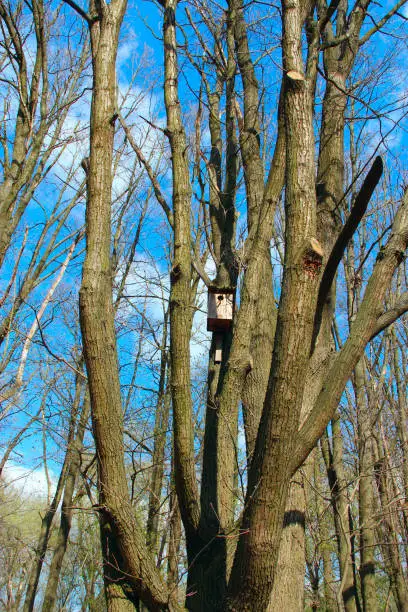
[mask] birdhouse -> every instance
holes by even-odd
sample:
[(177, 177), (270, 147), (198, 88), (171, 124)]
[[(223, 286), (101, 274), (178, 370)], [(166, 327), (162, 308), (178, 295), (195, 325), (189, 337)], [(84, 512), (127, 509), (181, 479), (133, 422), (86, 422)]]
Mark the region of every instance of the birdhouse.
[(232, 323), (234, 308), (235, 294), (230, 288), (226, 289), (222, 289), (217, 287), (210, 287), (208, 291), (208, 303), (207, 326), (207, 331), (218, 332), (226, 331), (231, 328)]

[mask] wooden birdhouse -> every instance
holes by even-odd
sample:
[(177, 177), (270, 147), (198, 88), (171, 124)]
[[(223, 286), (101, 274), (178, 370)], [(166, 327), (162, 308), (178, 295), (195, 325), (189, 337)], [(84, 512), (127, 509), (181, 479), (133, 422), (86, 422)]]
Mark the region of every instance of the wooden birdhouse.
[(207, 331), (218, 332), (222, 332), (226, 331), (231, 328), (234, 309), (235, 295), (231, 288), (223, 289), (216, 287), (210, 287), (208, 291), (208, 303), (207, 326)]

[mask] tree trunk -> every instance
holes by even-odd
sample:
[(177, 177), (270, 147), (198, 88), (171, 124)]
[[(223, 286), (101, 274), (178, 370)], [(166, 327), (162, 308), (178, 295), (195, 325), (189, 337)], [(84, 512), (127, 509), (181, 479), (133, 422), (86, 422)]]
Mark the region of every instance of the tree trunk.
[(179, 579), (179, 563), (181, 540), (181, 520), (176, 493), (173, 488), (170, 495), (169, 513), (170, 511), (170, 526), (168, 550), (168, 561), (167, 582), (170, 599), (171, 602), (178, 603)]
[(199, 497), (195, 469), (194, 440), (192, 424), (192, 405), (190, 383), (190, 342), (193, 311), (191, 288), (192, 275), (191, 271), (190, 228), (191, 187), (189, 177), (189, 162), (187, 152), (186, 138), (181, 116), (180, 102), (178, 96), (178, 73), (175, 16), (178, 0), (166, 0), (163, 27), (165, 76), (164, 91), (167, 120), (167, 130), (172, 156), (173, 190), (174, 244), (171, 275), (170, 308), (170, 344), (171, 366), (171, 386), (173, 409), (175, 481), (182, 519), (186, 533), (188, 546), (189, 535), (195, 532), (199, 522)]
[(347, 496), (346, 481), (344, 473), (342, 436), (339, 417), (332, 421), (333, 449), (330, 449), (328, 438), (324, 438), (322, 442), (322, 450), (325, 461), (331, 493), (338, 549), (341, 583), (341, 590), (340, 599), (342, 598), (346, 612), (361, 612), (354, 576), (352, 543), (350, 530), (349, 507)]
[(272, 612), (279, 610), (290, 610), (290, 612), (303, 612), (304, 608), (305, 548), (305, 519), (306, 503), (303, 477), (300, 470), (291, 481), (289, 494), (285, 511), (283, 528), (276, 570), (276, 575), (267, 611)]
[(71, 447), (67, 449), (67, 453), (69, 466), (67, 474), (63, 497), (62, 501), (60, 525), (50, 566), (46, 589), (42, 607), (43, 612), (51, 612), (54, 610), (61, 569), (68, 543), (72, 520), (73, 510), (72, 505), (75, 488), (80, 469), (81, 459), (81, 453), (83, 441), (90, 410), (88, 393), (86, 395), (84, 401), (77, 432)]
[(362, 602), (364, 612), (377, 612), (377, 601), (375, 571), (376, 562), (375, 553), (375, 535), (376, 521), (374, 517), (375, 513), (373, 480), (374, 480), (373, 468), (374, 464), (372, 451), (373, 435), (371, 423), (372, 416), (367, 404), (365, 389), (364, 360), (360, 360), (355, 368), (354, 385), (358, 423), (359, 445), (359, 510), (360, 532), (360, 571)]
[(164, 470), (165, 449), (170, 409), (170, 393), (167, 387), (167, 370), (169, 357), (167, 347), (167, 311), (164, 318), (161, 353), (160, 374), (156, 409), (154, 433), (154, 447), (152, 459), (152, 473), (150, 483), (148, 511), (148, 517), (146, 529), (147, 535), (147, 544), (154, 558), (156, 557), (158, 551), (159, 533), (159, 513), (162, 501), (162, 494)]
[(126, 0), (113, 0), (108, 4), (94, 3), (93, 8), (97, 13), (97, 19), (90, 22), (93, 72), (93, 87), (90, 134), (90, 158), (87, 182), (86, 236), (87, 242), (80, 298), (80, 317), (91, 404), (92, 421), (98, 460), (98, 477), (103, 551), (109, 556), (104, 559), (105, 588), (109, 607), (116, 605), (116, 587), (120, 584), (124, 589), (132, 591), (132, 600), (138, 596), (153, 610), (168, 608), (166, 590), (144, 541), (144, 534), (136, 520), (129, 496), (124, 459), (123, 420), (112, 298), (111, 229), (112, 155), (116, 113), (116, 81), (115, 64), (120, 27), (126, 7)]
[[(299, 6), (283, 2), (283, 54), (285, 75), (284, 106), (286, 125), (286, 243), (285, 264), (269, 384), (248, 479), (248, 489), (241, 533), (230, 579), (228, 610), (259, 610), (267, 608), (274, 579), (290, 475), (287, 469), (293, 442), (299, 425), (300, 411), (313, 328), (313, 323), (307, 314), (315, 309), (319, 272), (322, 255), (320, 246), (314, 238), (316, 230), (316, 198), (314, 182), (314, 156), (309, 153), (315, 149), (312, 122), (312, 105), (315, 64), (308, 65), (309, 73), (305, 75), (301, 50), (302, 11)], [(292, 79), (291, 75), (300, 75), (300, 82)], [(308, 268), (309, 257), (313, 262), (313, 270)]]
[(387, 573), (389, 577), (392, 590), (396, 605), (398, 610), (408, 610), (408, 588), (401, 561), (398, 538), (393, 520), (392, 512), (390, 511), (392, 498), (389, 494), (389, 486), (387, 472), (390, 468), (385, 451), (381, 442), (379, 440), (375, 452), (376, 457), (375, 474), (383, 516), (379, 530), (379, 540), (382, 544), (381, 548)]

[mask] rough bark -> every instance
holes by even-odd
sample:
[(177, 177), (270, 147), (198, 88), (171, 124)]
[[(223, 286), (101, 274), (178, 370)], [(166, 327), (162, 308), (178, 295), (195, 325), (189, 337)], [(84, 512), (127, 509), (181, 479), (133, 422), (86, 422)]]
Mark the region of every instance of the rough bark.
[(173, 255), (171, 275), (170, 312), (171, 387), (173, 410), (175, 481), (182, 519), (188, 539), (198, 526), (200, 514), (198, 490), (195, 469), (195, 465), (191, 392), (190, 387), (190, 341), (193, 307), (191, 300), (191, 275), (190, 226), (191, 188), (189, 178), (189, 163), (185, 132), (182, 121), (180, 104), (178, 96), (178, 74), (176, 28), (176, 16), (177, 0), (167, 0), (164, 5), (164, 20), (163, 24), (165, 76), (164, 93), (167, 118), (166, 134), (169, 140), (172, 156), (174, 233), (173, 242)]
[(343, 601), (344, 609), (348, 612), (355, 612), (360, 609), (355, 579), (355, 572), (353, 566), (352, 534), (350, 528), (349, 514), (350, 510), (347, 495), (347, 483), (344, 472), (343, 459), (343, 447), (339, 416), (332, 420), (332, 449), (327, 436), (322, 439), (322, 451), (326, 466), (331, 495), (337, 543), (341, 580), (338, 600)]
[(376, 543), (375, 534), (376, 522), (375, 515), (374, 492), (373, 484), (374, 480), (373, 468), (374, 464), (373, 457), (373, 434), (371, 421), (372, 417), (367, 402), (365, 391), (364, 361), (360, 360), (355, 368), (354, 377), (354, 386), (358, 419), (359, 449), (359, 473), (360, 477), (359, 488), (360, 549), (360, 575), (362, 600), (364, 612), (377, 612), (377, 599), (375, 574), (376, 562), (375, 547)]
[(306, 503), (304, 486), (305, 486), (302, 475), (299, 471), (291, 481), (289, 493), (284, 515), (283, 528), (280, 544), (276, 572), (276, 576), (273, 586), (267, 611), (272, 612), (276, 610), (291, 610), (291, 612), (302, 612), (304, 608), (304, 585), (305, 563), (305, 521)]
[(69, 535), (71, 529), (73, 510), (73, 498), (76, 484), (80, 469), (82, 446), (90, 411), (89, 400), (88, 394), (84, 400), (76, 434), (71, 446), (67, 450), (68, 462), (69, 464), (62, 501), (60, 525), (57, 535), (54, 549), (51, 561), (42, 608), (43, 612), (51, 612), (54, 610), (63, 559), (68, 545)]
[(170, 600), (178, 604), (179, 572), (179, 561), (181, 541), (181, 534), (182, 530), (181, 525), (181, 519), (178, 504), (177, 497), (173, 488), (170, 495), (169, 513), (170, 511), (170, 525), (168, 549), (168, 561), (167, 584), (170, 596)]
[[(255, 316), (256, 323), (253, 327), (251, 341), (249, 349), (251, 357), (251, 368), (245, 379), (245, 384), (241, 394), (246, 443), (246, 450), (249, 465), (253, 455), (260, 420), (265, 398), (271, 365), (277, 313), (273, 291), (272, 270), (270, 251), (270, 241), (272, 237), (275, 211), (277, 202), (283, 187), (285, 167), (285, 132), (283, 106), (283, 96), (281, 95), (278, 109), (277, 126), (278, 124), (277, 140), (271, 167), (264, 190), (263, 202), (259, 223), (263, 225), (262, 236), (257, 235), (254, 241), (261, 240), (264, 248), (263, 256), (258, 265), (260, 273)], [(270, 206), (268, 211), (268, 202)]]
[(347, 381), (364, 350), (382, 313), (382, 304), (394, 273), (402, 261), (408, 242), (408, 193), (406, 192), (395, 217), (390, 236), (385, 246), (379, 251), (373, 271), (366, 288), (365, 293), (350, 331), (349, 337), (341, 349), (333, 359), (314, 407), (310, 414), (298, 432), (296, 447), (293, 457), (292, 464), (294, 471), (302, 463), (323, 433), (327, 422), (327, 418), (333, 416)]
[(112, 275), (110, 249), (111, 229), (112, 154), (116, 112), (116, 83), (115, 64), (120, 27), (126, 7), (126, 0), (114, 0), (108, 4), (96, 2), (91, 8), (93, 19), (89, 21), (92, 48), (93, 90), (91, 112), (89, 171), (87, 177), (86, 237), (87, 243), (80, 297), (80, 317), (91, 404), (92, 423), (97, 453), (102, 538), (103, 550), (109, 557), (104, 559), (105, 588), (108, 602), (116, 598), (111, 592), (119, 585), (117, 573), (120, 578), (120, 586), (125, 589), (129, 584), (133, 599), (139, 597), (152, 610), (166, 609), (168, 605), (166, 589), (146, 547), (142, 531), (136, 520), (129, 496), (124, 460), (123, 421), (112, 297)]
[[(267, 393), (248, 479), (248, 489), (241, 533), (231, 575), (227, 608), (231, 610), (266, 609), (273, 583), (288, 489), (288, 465), (294, 435), (298, 427), (304, 384), (304, 373), (309, 355), (313, 324), (310, 320), (310, 312), (315, 309), (319, 271), (322, 258), (320, 247), (315, 239), (316, 227), (316, 199), (314, 183), (314, 140), (312, 124), (312, 86), (314, 82), (313, 66), (310, 74), (304, 75), (301, 47), (302, 11), (297, 3), (283, 4), (283, 53), (285, 76), (284, 106), (286, 134), (286, 192), (285, 197), (286, 243), (285, 262), (271, 370)], [(294, 72), (303, 76), (300, 81), (290, 78)], [(311, 268), (308, 261), (313, 261)]]
[[(309, 369), (314, 386), (319, 390), (325, 370), (317, 372), (318, 366), (327, 361), (333, 348), (331, 333), (331, 328), (336, 297), (333, 281), (339, 261), (333, 263), (334, 247), (341, 228), (341, 221), (339, 210), (343, 197), (344, 181), (344, 131), (345, 119), (344, 115), (347, 101), (346, 81), (352, 69), (359, 45), (358, 38), (364, 12), (366, 7), (355, 7), (354, 12), (360, 17), (351, 19), (349, 24), (344, 20), (344, 2), (339, 5), (336, 20), (336, 36), (344, 36), (348, 29), (353, 33), (352, 42), (346, 42), (352, 48), (348, 54), (343, 45), (328, 46), (323, 53), (326, 87), (323, 103), (317, 178), (317, 236), (326, 254), (331, 253), (330, 258), (326, 257), (322, 281), (320, 285), (314, 332), (314, 350)], [(319, 4), (318, 11), (319, 20), (318, 24), (323, 39), (327, 44), (334, 36), (330, 10)], [(302, 411), (304, 419), (310, 413), (315, 399), (309, 403), (305, 397)], [(291, 592), (287, 590), (287, 606), (291, 605)], [(302, 584), (304, 572), (299, 571), (298, 581)], [(309, 21), (309, 27), (313, 29), (316, 25)], [(311, 34), (309, 34), (309, 46), (313, 41)], [(348, 240), (342, 240), (343, 249)], [(372, 191), (365, 200), (367, 205)], [(358, 222), (354, 218), (354, 231)], [(330, 276), (329, 284), (324, 281)], [(362, 198), (366, 194), (363, 188)]]
[(168, 364), (167, 333), (168, 316), (166, 311), (164, 321), (160, 365), (160, 374), (158, 390), (158, 397), (156, 409), (154, 432), (154, 446), (152, 458), (152, 472), (150, 481), (148, 511), (148, 517), (146, 529), (147, 535), (147, 544), (154, 558), (158, 552), (159, 536), (159, 513), (162, 502), (162, 494), (164, 471), (165, 448), (169, 417), (170, 407), (170, 395), (166, 385)]

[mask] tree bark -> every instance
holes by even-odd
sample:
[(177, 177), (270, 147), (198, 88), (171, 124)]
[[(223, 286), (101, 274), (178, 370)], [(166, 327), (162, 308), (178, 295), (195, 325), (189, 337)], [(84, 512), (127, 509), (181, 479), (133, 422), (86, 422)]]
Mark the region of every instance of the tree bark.
[(373, 454), (373, 435), (371, 422), (372, 416), (367, 404), (365, 389), (364, 360), (360, 360), (355, 368), (354, 377), (354, 387), (358, 420), (359, 448), (359, 511), (360, 533), (360, 575), (362, 600), (364, 612), (377, 612), (377, 599), (375, 573), (376, 563), (375, 547), (376, 543), (375, 534), (376, 526), (374, 496), (374, 476), (373, 469), (374, 465)]
[(83, 405), (76, 434), (71, 446), (67, 450), (67, 455), (69, 464), (62, 501), (60, 525), (56, 539), (55, 547), (51, 561), (42, 608), (43, 612), (51, 612), (54, 610), (58, 586), (62, 564), (68, 544), (69, 534), (71, 529), (73, 510), (72, 505), (75, 488), (80, 469), (82, 446), (90, 411), (89, 401), (89, 397), (86, 393)]
[(392, 512), (390, 512), (392, 498), (389, 494), (389, 486), (387, 473), (390, 468), (385, 450), (379, 440), (374, 451), (376, 460), (375, 470), (375, 474), (383, 516), (383, 520), (379, 529), (379, 541), (382, 542), (382, 550), (384, 562), (389, 579), (396, 605), (398, 610), (404, 610), (408, 609), (408, 588), (401, 561), (398, 538), (393, 519)]
[(148, 517), (146, 529), (147, 535), (147, 544), (154, 558), (156, 557), (158, 551), (159, 535), (159, 513), (162, 502), (162, 494), (164, 470), (165, 449), (170, 409), (170, 394), (167, 385), (167, 373), (169, 357), (167, 346), (167, 329), (168, 319), (166, 311), (164, 319), (160, 366), (160, 374), (156, 410), (154, 432), (154, 447), (152, 459), (152, 473), (150, 483), (148, 510)]
[(339, 415), (332, 422), (332, 448), (330, 448), (329, 440), (326, 435), (322, 441), (322, 451), (326, 466), (331, 495), (338, 550), (341, 585), (340, 601), (342, 599), (346, 612), (355, 612), (361, 609), (359, 602), (355, 580), (355, 571), (353, 567), (353, 547), (351, 537), (349, 514), (349, 505), (347, 497), (347, 483), (344, 472), (343, 459), (343, 449), (342, 436)]
[(304, 608), (305, 547), (305, 521), (306, 503), (303, 477), (299, 471), (291, 481), (290, 488), (285, 510), (282, 535), (280, 543), (276, 572), (276, 576), (273, 586), (267, 611), (272, 612), (279, 610), (289, 610), (293, 612), (303, 612)]
[(145, 544), (142, 531), (136, 520), (129, 496), (124, 459), (123, 421), (112, 297), (112, 276), (110, 246), (111, 234), (112, 155), (116, 110), (116, 80), (115, 65), (120, 27), (126, 7), (126, 0), (114, 0), (108, 4), (96, 2), (91, 8), (95, 18), (90, 21), (93, 75), (93, 90), (91, 112), (89, 170), (87, 179), (86, 239), (87, 243), (80, 297), (80, 318), (90, 395), (93, 430), (97, 452), (102, 538), (103, 551), (109, 556), (104, 561), (105, 588), (109, 605), (114, 606), (115, 596), (119, 573), (121, 588), (130, 589), (133, 599), (139, 597), (152, 610), (166, 609), (168, 605), (166, 589)]
[(163, 24), (165, 76), (164, 91), (167, 120), (166, 132), (169, 140), (172, 156), (174, 229), (170, 300), (170, 344), (171, 366), (171, 386), (173, 410), (175, 481), (182, 519), (186, 533), (188, 549), (189, 537), (198, 527), (200, 513), (198, 490), (195, 469), (195, 465), (191, 391), (190, 386), (190, 341), (193, 312), (193, 305), (191, 301), (191, 277), (190, 224), (191, 190), (186, 138), (181, 116), (180, 102), (178, 96), (178, 74), (176, 28), (176, 16), (177, 0), (166, 0), (164, 7), (164, 20)]
[[(269, 384), (248, 479), (248, 489), (241, 533), (230, 579), (227, 610), (266, 610), (274, 578), (289, 482), (287, 466), (295, 433), (299, 424), (301, 402), (305, 381), (304, 375), (309, 355), (313, 326), (309, 314), (315, 307), (322, 252), (315, 238), (316, 228), (316, 197), (314, 183), (314, 139), (312, 123), (312, 104), (315, 67), (313, 63), (305, 76), (301, 50), (302, 11), (297, 3), (283, 3), (283, 55), (285, 75), (284, 105), (286, 132), (286, 241), (285, 264)], [(300, 81), (291, 78), (293, 74), (301, 75)], [(310, 269), (307, 262), (315, 261)]]

